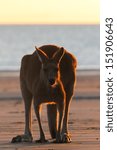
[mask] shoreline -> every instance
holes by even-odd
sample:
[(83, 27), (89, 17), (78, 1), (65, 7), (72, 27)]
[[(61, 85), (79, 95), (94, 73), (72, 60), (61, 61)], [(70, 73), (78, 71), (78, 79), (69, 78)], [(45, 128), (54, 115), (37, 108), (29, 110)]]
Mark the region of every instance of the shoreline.
[[(90, 100), (95, 99), (99, 99), (100, 97), (99, 89), (100, 87), (100, 70), (98, 69), (89, 70), (85, 69), (86, 70), (77, 70), (76, 77), (76, 84), (73, 99), (78, 100), (76, 99), (81, 100), (86, 99)], [(7, 70), (5, 71), (0, 71), (0, 100), (17, 100), (22, 99), (21, 93), (20, 91), (19, 74), (19, 70), (13, 70), (11, 71)]]
[[(82, 76), (81, 75), (85, 76), (88, 75), (86, 76), (91, 75), (100, 75), (100, 69), (80, 69), (78, 70), (77, 68), (76, 72), (76, 76), (80, 76), (78, 75)], [(3, 76), (7, 77), (8, 75), (8, 77), (11, 76), (9, 77), (14, 76), (19, 76), (19, 74), (20, 70), (0, 70), (0, 77), (4, 77)]]

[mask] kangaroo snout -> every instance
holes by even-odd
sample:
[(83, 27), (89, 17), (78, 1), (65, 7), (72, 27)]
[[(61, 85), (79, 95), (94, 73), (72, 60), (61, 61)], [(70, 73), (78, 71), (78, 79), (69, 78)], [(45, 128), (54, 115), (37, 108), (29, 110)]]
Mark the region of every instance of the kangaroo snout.
[(50, 85), (54, 85), (55, 83), (55, 79), (51, 79), (53, 78), (49, 79), (49, 83)]

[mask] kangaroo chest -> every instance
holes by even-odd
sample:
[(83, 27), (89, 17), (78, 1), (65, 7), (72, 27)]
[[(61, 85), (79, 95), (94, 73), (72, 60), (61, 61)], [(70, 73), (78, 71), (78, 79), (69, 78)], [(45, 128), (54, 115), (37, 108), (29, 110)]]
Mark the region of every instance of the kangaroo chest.
[(40, 86), (36, 92), (36, 96), (41, 103), (41, 101), (46, 102), (52, 102), (56, 101), (56, 100), (59, 95), (60, 88), (58, 86), (54, 87), (52, 87)]

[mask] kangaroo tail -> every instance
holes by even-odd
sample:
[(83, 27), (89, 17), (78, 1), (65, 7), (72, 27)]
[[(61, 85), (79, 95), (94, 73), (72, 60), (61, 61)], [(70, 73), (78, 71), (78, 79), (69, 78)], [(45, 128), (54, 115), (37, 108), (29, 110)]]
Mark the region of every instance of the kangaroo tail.
[(47, 107), (47, 109), (48, 121), (50, 133), (52, 138), (56, 138), (57, 124), (57, 108), (56, 104), (50, 104), (52, 105), (48, 104)]

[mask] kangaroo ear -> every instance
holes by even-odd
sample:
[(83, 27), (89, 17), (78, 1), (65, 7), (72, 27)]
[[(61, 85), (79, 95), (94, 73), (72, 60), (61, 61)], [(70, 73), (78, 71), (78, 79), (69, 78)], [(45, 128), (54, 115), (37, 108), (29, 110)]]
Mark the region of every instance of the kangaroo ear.
[(63, 47), (62, 47), (53, 55), (53, 59), (58, 63), (60, 63), (61, 60), (65, 53), (65, 51)]
[(42, 64), (46, 62), (47, 62), (48, 58), (48, 56), (40, 49), (35, 46), (36, 52), (39, 60)]

